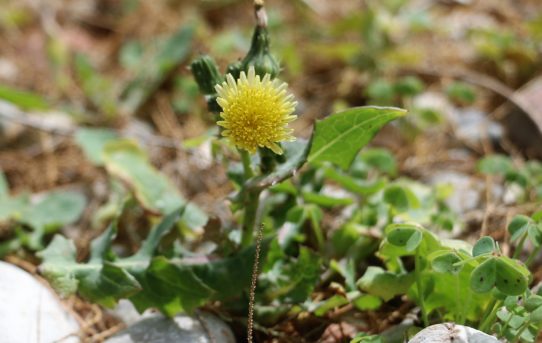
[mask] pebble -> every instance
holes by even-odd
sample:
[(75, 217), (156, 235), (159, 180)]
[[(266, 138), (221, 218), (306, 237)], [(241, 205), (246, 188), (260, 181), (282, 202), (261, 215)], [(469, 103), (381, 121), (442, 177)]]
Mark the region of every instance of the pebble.
[(220, 319), (212, 314), (199, 311), (196, 316), (178, 315), (172, 319), (167, 318), (160, 314), (154, 314), (143, 318), (126, 329), (105, 341), (105, 343), (169, 343), (173, 342), (178, 343), (235, 343), (236, 341), (231, 329)]

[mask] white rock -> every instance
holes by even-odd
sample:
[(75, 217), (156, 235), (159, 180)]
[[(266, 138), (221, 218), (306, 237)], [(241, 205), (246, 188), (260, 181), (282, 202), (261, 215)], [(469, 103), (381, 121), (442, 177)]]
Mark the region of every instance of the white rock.
[(432, 185), (447, 184), (453, 187), (453, 192), (445, 201), (452, 211), (459, 214), (477, 208), (481, 199), (481, 193), (485, 187), (484, 183), (468, 175), (453, 171), (434, 171), (428, 179), (428, 182)]
[(496, 338), (478, 330), (465, 326), (459, 325), (452, 323), (444, 323), (430, 326), (421, 331), (412, 338), (408, 343), (500, 343)]
[(63, 307), (56, 296), (50, 290), (29, 274), (16, 266), (0, 261), (0, 341), (6, 343), (65, 343), (80, 342), (76, 335), (80, 329), (78, 323)]
[(230, 328), (221, 320), (217, 317), (209, 313), (203, 312), (199, 312), (196, 316), (192, 317), (185, 315), (179, 315), (172, 319), (170, 319), (158, 314), (148, 317), (131, 326), (125, 330), (106, 340), (106, 343), (169, 343), (173, 342), (178, 343), (236, 343), (235, 338)]

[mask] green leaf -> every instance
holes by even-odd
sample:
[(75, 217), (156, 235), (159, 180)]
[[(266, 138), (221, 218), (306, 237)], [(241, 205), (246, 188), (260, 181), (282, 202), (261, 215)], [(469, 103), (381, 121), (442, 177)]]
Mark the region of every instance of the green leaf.
[(461, 266), (455, 265), (454, 264), (461, 261), (461, 259), (455, 252), (450, 252), (442, 251), (440, 255), (433, 258), (432, 261), (432, 266), (434, 270), (440, 273), (444, 273), (457, 274), (461, 270)]
[(302, 192), (302, 197), (305, 202), (315, 204), (323, 207), (330, 208), (340, 206), (346, 206), (351, 204), (355, 201), (351, 198), (342, 198), (334, 197), (323, 194), (316, 193), (306, 191), (308, 192)]
[(531, 295), (526, 299), (524, 304), (526, 309), (531, 312), (540, 307), (542, 307), (542, 296), (534, 294), (532, 295)]
[(480, 160), (477, 167), (478, 171), (484, 174), (495, 175), (503, 175), (514, 170), (514, 167), (511, 160), (508, 156), (495, 154), (497, 155), (489, 155)]
[(16, 220), (21, 217), (23, 212), (29, 205), (29, 199), (27, 194), (22, 194), (15, 197), (10, 197), (0, 198), (0, 222), (5, 222), (11, 220)]
[(445, 91), (447, 95), (451, 100), (466, 104), (472, 104), (476, 99), (476, 94), (472, 86), (463, 82), (454, 82), (447, 86)]
[(383, 126), (392, 120), (405, 115), (406, 111), (398, 108), (376, 107), (357, 107), (333, 114), (326, 118), (316, 123), (311, 150), (309, 154), (308, 161), (312, 163), (317, 162), (331, 162), (336, 164), (346, 170), (350, 165), (361, 148), (366, 145)]
[(9, 197), (9, 187), (5, 175), (1, 170), (0, 172), (0, 201)]
[(319, 317), (323, 316), (330, 311), (341, 306), (345, 305), (349, 303), (349, 301), (345, 296), (341, 295), (333, 295), (333, 296), (320, 303), (316, 309), (315, 308), (314, 315), (315, 315)]
[(263, 176), (254, 177), (248, 181), (246, 187), (249, 188), (258, 188), (262, 189), (279, 183), (283, 181), (294, 174), (296, 170), (302, 167), (306, 161), (312, 142), (312, 138), (309, 142), (302, 139), (298, 139), (296, 142), (288, 142), (282, 143), (284, 162), (276, 166), (275, 170), (271, 173)]
[(59, 228), (74, 222), (80, 217), (86, 205), (86, 200), (84, 196), (78, 192), (66, 191), (59, 191), (46, 194), (40, 201), (21, 210), (21, 214), (20, 221), (33, 228), (28, 245), (32, 249), (38, 249), (42, 247), (42, 238), (47, 233), (56, 231)]
[(194, 273), (193, 266), (172, 263), (172, 262), (163, 257), (156, 257), (152, 262), (149, 268), (148, 272), (155, 277), (155, 280), (164, 284), (163, 293), (169, 293), (167, 302), (163, 303), (162, 307), (169, 315), (173, 315), (177, 312), (183, 310), (190, 313), (195, 308), (202, 305), (209, 300), (210, 296), (215, 292), (210, 288)]
[(81, 148), (89, 160), (96, 165), (101, 166), (103, 165), (102, 155), (106, 144), (119, 138), (118, 134), (114, 130), (102, 128), (79, 128), (75, 134), (75, 141)]
[(19, 107), (24, 110), (43, 110), (48, 109), (49, 105), (45, 99), (40, 96), (36, 94), (32, 93), (11, 88), (5, 85), (0, 85), (0, 98), (9, 102)]
[(98, 71), (91, 64), (87, 56), (78, 53), (75, 57), (75, 72), (80, 85), (86, 96), (94, 106), (109, 118), (115, 117), (117, 110), (117, 95), (112, 80), (108, 78), (104, 75), (100, 75)]
[(502, 256), (496, 259), (496, 288), (505, 294), (510, 295), (521, 295), (527, 290), (528, 282), (528, 275), (530, 275), (529, 271), (521, 264), (517, 261), (504, 256)]
[(356, 179), (348, 175), (341, 172), (335, 168), (331, 166), (324, 166), (324, 176), (329, 179), (335, 181), (345, 189), (351, 192), (356, 193), (360, 195), (366, 196), (374, 194), (381, 190), (386, 184), (386, 181), (382, 179), (378, 179), (374, 182), (362, 181)]
[(397, 174), (397, 163), (395, 157), (388, 150), (380, 148), (369, 148), (361, 152), (360, 155), (361, 160), (371, 167), (375, 168), (380, 171), (393, 177)]
[(382, 304), (382, 300), (378, 297), (374, 295), (368, 294), (363, 294), (352, 301), (353, 305), (359, 310), (362, 311), (375, 310), (379, 308)]
[(490, 258), (485, 261), (475, 268), (471, 275), (471, 279), (470, 284), (472, 290), (478, 293), (483, 293), (488, 292), (494, 287), (497, 277), (496, 267), (497, 263), (495, 258)]
[(472, 255), (473, 257), (480, 256), (480, 255), (494, 253), (492, 252), (496, 251), (496, 246), (495, 242), (492, 237), (488, 236), (484, 236), (477, 241), (473, 248)]
[(305, 301), (309, 298), (315, 287), (321, 275), (322, 261), (321, 257), (306, 247), (300, 247), (299, 256), (295, 259), (277, 259), (266, 273), (262, 274), (260, 278), (263, 284), (267, 285), (265, 293), (265, 297), (271, 299), (280, 299), (280, 301), (287, 303), (300, 303)]
[(421, 232), (416, 228), (411, 227), (404, 225), (406, 226), (397, 226), (387, 234), (387, 241), (396, 246), (403, 247), (408, 251), (413, 251), (419, 246), (422, 241), (423, 236)]
[(383, 200), (400, 211), (407, 211), (409, 208), (409, 198), (407, 193), (403, 187), (398, 185), (390, 185), (384, 190)]
[(369, 266), (364, 274), (357, 282), (358, 287), (362, 290), (370, 294), (378, 296), (387, 301), (398, 295), (406, 293), (414, 281), (414, 274), (397, 274), (386, 271), (379, 267)]
[[(122, 112), (130, 114), (135, 113), (163, 83), (174, 70), (178, 66), (187, 58), (190, 53), (195, 29), (194, 25), (187, 25), (182, 27), (164, 42), (158, 49), (154, 55), (146, 57), (140, 67), (138, 76), (131, 82), (127, 86), (122, 95)], [(151, 63), (146, 61), (152, 61)]]
[(116, 234), (116, 227), (113, 225), (96, 240), (101, 242), (93, 246), (91, 262), (84, 264), (77, 263), (75, 257), (76, 253), (74, 243), (57, 234), (47, 249), (37, 254), (44, 260), (40, 267), (40, 271), (51, 283), (54, 289), (63, 296), (68, 296), (79, 290), (84, 297), (92, 301), (107, 307), (112, 307), (116, 302), (116, 298), (126, 297), (138, 291), (141, 287), (135, 278), (122, 269), (108, 262), (104, 261), (102, 256), (109, 247)]
[(522, 215), (515, 215), (511, 221), (508, 226), (508, 230), (510, 234), (511, 238), (510, 237), (511, 241), (515, 241), (518, 239), (527, 231), (529, 223), (533, 222), (532, 221), (529, 217)]
[[(102, 156), (107, 172), (123, 181), (130, 189), (142, 207), (149, 212), (156, 214), (164, 214), (186, 205), (186, 200), (178, 193), (177, 189), (168, 178), (157, 170), (151, 165), (145, 152), (141, 150), (137, 144), (129, 140), (116, 140), (105, 145), (104, 151)], [(182, 220), (190, 229), (195, 229), (205, 225), (208, 219), (207, 215), (194, 204), (189, 204), (183, 215)]]
[[(132, 256), (110, 262), (103, 259), (104, 255), (109, 253), (110, 246), (116, 235), (116, 225), (114, 224), (91, 244), (92, 249), (90, 261), (85, 264), (75, 262), (75, 250), (71, 241), (70, 257), (66, 257), (67, 248), (59, 250), (54, 244), (50, 245), (42, 255), (44, 262), (40, 267), (46, 277), (52, 281), (54, 288), (58, 280), (63, 280), (62, 274), (70, 280), (77, 280), (78, 289), (82, 296), (90, 300), (109, 307), (114, 305), (119, 298), (135, 297), (134, 304), (139, 309), (144, 309), (149, 304), (160, 306), (162, 297), (160, 293), (150, 288), (150, 279), (146, 277), (146, 270), (150, 263), (154, 251), (158, 245), (161, 238), (172, 229), (180, 214), (177, 209), (167, 216), (152, 230), (139, 251)], [(65, 246), (69, 246), (65, 239), (58, 236), (54, 239), (59, 241)], [(72, 288), (69, 290), (73, 293), (76, 289)], [(146, 302), (138, 300), (143, 298)]]

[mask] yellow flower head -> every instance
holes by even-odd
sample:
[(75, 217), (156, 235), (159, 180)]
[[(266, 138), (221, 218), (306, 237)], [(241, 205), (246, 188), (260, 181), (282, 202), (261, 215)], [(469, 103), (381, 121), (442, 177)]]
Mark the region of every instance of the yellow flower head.
[(216, 123), (223, 127), (222, 135), (227, 138), (236, 146), (254, 153), (258, 147), (267, 147), (277, 154), (282, 154), (282, 150), (276, 142), (296, 140), (292, 135), (293, 130), (287, 125), (297, 117), (293, 114), (296, 104), (292, 95), (286, 92), (287, 84), (276, 79), (272, 81), (268, 73), (261, 79), (255, 72), (254, 67), (250, 67), (248, 73), (241, 72), (240, 77), (236, 82), (231, 74), (227, 74), (226, 81), (220, 85), (215, 85), (218, 96), (217, 101), (223, 111), (219, 114), (223, 120)]

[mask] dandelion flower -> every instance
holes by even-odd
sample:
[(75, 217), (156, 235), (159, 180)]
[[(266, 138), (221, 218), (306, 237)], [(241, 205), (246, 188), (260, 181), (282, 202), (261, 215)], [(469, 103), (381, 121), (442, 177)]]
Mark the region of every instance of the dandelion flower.
[(241, 72), (240, 77), (236, 82), (231, 74), (227, 74), (226, 81), (215, 87), (218, 94), (217, 102), (223, 110), (220, 114), (222, 120), (216, 123), (223, 127), (222, 135), (227, 138), (237, 147), (254, 153), (258, 147), (267, 147), (277, 154), (282, 154), (282, 149), (277, 143), (283, 141), (292, 141), (296, 139), (292, 136), (293, 129), (288, 128), (288, 123), (297, 118), (293, 114), (296, 104), (292, 95), (286, 92), (287, 84), (275, 79), (271, 80), (270, 75), (266, 74), (262, 80), (255, 72), (254, 67), (250, 67), (248, 73)]

